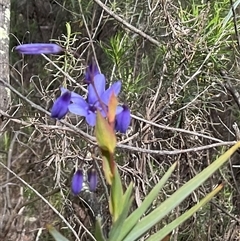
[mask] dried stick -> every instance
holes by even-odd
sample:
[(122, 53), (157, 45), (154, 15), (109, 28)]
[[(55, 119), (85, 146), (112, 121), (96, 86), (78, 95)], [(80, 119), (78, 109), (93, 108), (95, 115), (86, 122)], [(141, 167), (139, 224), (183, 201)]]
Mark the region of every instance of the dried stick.
[(133, 26), (129, 23), (120, 17), (112, 11), (104, 4), (99, 0), (94, 0), (101, 8), (116, 20), (122, 24), (130, 30), (146, 39), (150, 42), (154, 44), (155, 45), (159, 46), (161, 45), (160, 42), (150, 36), (139, 29)]
[[(160, 128), (186, 133), (197, 136), (201, 136), (201, 137), (210, 139), (219, 142), (209, 145), (208, 145), (186, 149), (181, 150), (177, 149), (173, 151), (158, 150), (154, 150), (135, 147), (129, 146), (130, 145), (117, 144), (117, 147), (120, 148), (138, 152), (145, 153), (160, 155), (175, 155), (183, 153), (200, 151), (220, 146), (225, 146), (234, 145), (237, 141), (233, 141), (225, 142), (219, 139), (211, 137), (195, 132), (188, 131), (183, 129), (168, 127), (163, 125), (159, 125), (154, 123), (135, 116), (132, 116), (135, 118), (142, 121)], [(13, 87), (5, 81), (4, 80), (0, 78), (0, 82), (1, 82), (13, 92), (19, 96), (22, 99), (28, 103), (34, 108), (44, 113), (49, 116), (50, 116), (50, 112), (49, 112), (40, 106), (31, 101), (20, 93)], [(65, 121), (62, 120), (59, 122), (66, 126), (72, 130), (76, 133), (80, 134), (87, 142), (91, 142), (92, 144), (97, 145), (96, 140), (96, 138), (88, 134), (76, 127)], [(66, 127), (62, 129), (66, 129)]]
[[(49, 203), (47, 199), (44, 198), (41, 194), (25, 181), (21, 178), (14, 172), (5, 165), (4, 164), (0, 162), (0, 165), (4, 168), (10, 173), (13, 175), (26, 186), (32, 191), (43, 201), (56, 213), (72, 232), (74, 235), (76, 239), (76, 240), (80, 241), (80, 238), (79, 238), (77, 233), (76, 232), (66, 219), (60, 214), (56, 208)], [(88, 234), (89, 234), (92, 239), (93, 240), (97, 241), (96, 240), (86, 227), (83, 224), (83, 227)]]

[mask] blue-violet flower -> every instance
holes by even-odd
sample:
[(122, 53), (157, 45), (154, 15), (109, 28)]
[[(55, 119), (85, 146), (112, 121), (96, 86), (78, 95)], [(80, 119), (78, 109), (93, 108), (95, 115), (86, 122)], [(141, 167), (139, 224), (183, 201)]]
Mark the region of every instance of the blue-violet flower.
[[(108, 105), (111, 93), (113, 93), (117, 96), (119, 94), (121, 87), (121, 83), (122, 82), (118, 81), (113, 84), (106, 90), (105, 89), (105, 81), (106, 83), (105, 76), (102, 74), (98, 74), (94, 76), (93, 83), (88, 85), (88, 97), (86, 102), (80, 95), (74, 94), (73, 98), (71, 98), (71, 102), (72, 102), (68, 107), (69, 111), (72, 113), (85, 117), (87, 122), (90, 126), (95, 126), (96, 122), (96, 111), (99, 110), (104, 118), (105, 117), (106, 117), (108, 109)], [(121, 106), (117, 107), (116, 114), (119, 114), (123, 109)]]

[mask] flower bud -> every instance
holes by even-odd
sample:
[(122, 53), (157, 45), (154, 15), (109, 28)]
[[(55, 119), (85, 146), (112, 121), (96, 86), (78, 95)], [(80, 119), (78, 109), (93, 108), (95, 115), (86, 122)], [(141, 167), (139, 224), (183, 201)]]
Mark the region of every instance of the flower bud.
[(59, 45), (51, 43), (33, 43), (29, 44), (23, 44), (19, 45), (14, 49), (17, 50), (19, 53), (24, 54), (32, 55), (45, 54), (57, 54), (62, 52), (63, 50)]
[(81, 191), (83, 186), (83, 172), (82, 170), (78, 170), (73, 176), (72, 181), (71, 188), (74, 195), (78, 195)]
[(93, 82), (93, 80), (96, 75), (100, 74), (100, 72), (98, 68), (98, 67), (94, 61), (87, 67), (85, 75), (85, 83), (89, 84)]
[(120, 131), (122, 133), (126, 133), (128, 127), (129, 127), (131, 119), (130, 111), (127, 106), (123, 105), (122, 107), (123, 109), (121, 113), (120, 111), (120, 113), (116, 115), (115, 128), (116, 131)]
[(97, 173), (95, 169), (92, 169), (88, 171), (88, 175), (89, 189), (92, 193), (93, 192), (96, 190), (97, 186)]

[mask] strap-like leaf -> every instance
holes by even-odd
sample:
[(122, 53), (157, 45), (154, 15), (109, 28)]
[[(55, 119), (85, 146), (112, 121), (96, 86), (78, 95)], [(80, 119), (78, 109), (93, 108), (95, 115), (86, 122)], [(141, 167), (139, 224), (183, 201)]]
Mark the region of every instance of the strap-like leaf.
[(123, 226), (122, 231), (116, 241), (120, 241), (124, 239), (124, 238), (131, 230), (136, 224), (142, 216), (145, 213), (152, 203), (157, 197), (161, 189), (167, 181), (171, 175), (175, 168), (177, 164), (177, 163), (178, 162), (174, 163), (164, 175), (159, 182), (151, 191), (145, 198), (140, 207), (135, 210), (125, 221)]
[(101, 224), (101, 218), (99, 217), (96, 218), (95, 230), (94, 235), (97, 241), (106, 241), (106, 240), (103, 234)]
[(169, 224), (153, 235), (148, 238), (147, 241), (158, 241), (162, 239), (173, 230), (185, 221), (195, 213), (202, 207), (212, 199), (223, 187), (223, 185), (221, 184), (215, 189), (205, 197), (197, 204), (187, 211), (184, 214), (177, 218)]
[(240, 142), (236, 144), (205, 169), (185, 184), (179, 189), (169, 198), (165, 201), (157, 208), (148, 215), (141, 220), (132, 230), (123, 241), (132, 241), (136, 240), (144, 234), (170, 212), (184, 200), (188, 196), (205, 181), (218, 169), (223, 165), (240, 146)]
[(115, 164), (114, 171), (114, 172), (112, 180), (111, 193), (110, 202), (112, 210), (113, 222), (115, 222), (118, 218), (122, 211), (124, 203), (123, 198), (123, 190), (120, 176), (117, 168)]
[(109, 234), (109, 238), (108, 241), (114, 241), (118, 240), (119, 235), (121, 234), (124, 221), (125, 221), (130, 209), (132, 202), (133, 199), (131, 198), (133, 185), (132, 182), (128, 187), (128, 188), (124, 194), (124, 197), (122, 198), (123, 202), (121, 205), (122, 205), (122, 209), (121, 213), (116, 221), (113, 225), (111, 230)]

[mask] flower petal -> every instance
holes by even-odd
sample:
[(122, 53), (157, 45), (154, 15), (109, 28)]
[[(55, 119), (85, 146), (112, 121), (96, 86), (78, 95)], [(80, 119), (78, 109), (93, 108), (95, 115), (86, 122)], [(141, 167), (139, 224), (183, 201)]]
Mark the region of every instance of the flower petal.
[(71, 186), (72, 191), (74, 195), (78, 195), (81, 191), (83, 186), (83, 174), (82, 170), (78, 170), (73, 176)]
[(84, 107), (88, 106), (88, 105), (84, 98), (78, 94), (74, 92), (71, 92), (71, 102), (74, 103), (78, 104)]
[(121, 106), (117, 106), (116, 111), (116, 115), (120, 114), (123, 110), (123, 107)]
[(88, 171), (88, 175), (89, 189), (92, 193), (93, 192), (96, 190), (97, 186), (97, 174), (95, 169), (92, 169)]
[[(89, 84), (88, 87), (88, 103), (93, 105), (97, 100), (98, 102), (98, 95), (99, 97), (104, 93), (105, 89), (105, 82), (106, 84), (105, 76), (102, 74), (96, 74), (98, 75), (94, 76), (94, 83), (95, 89), (92, 84)], [(97, 95), (96, 93), (97, 90)]]
[(63, 50), (59, 45), (50, 43), (33, 43), (29, 44), (22, 44), (18, 46), (15, 48), (19, 53), (24, 54), (29, 54), (33, 55), (42, 54), (57, 54), (63, 51)]
[[(71, 97), (70, 101), (73, 103), (76, 103), (82, 105), (84, 107), (88, 106), (88, 105), (83, 97), (76, 93), (72, 91), (71, 93)], [(60, 87), (61, 93), (62, 94), (63, 94), (69, 90), (63, 87)]]
[(126, 107), (128, 106), (123, 105), (122, 108), (123, 106), (123, 111), (121, 112), (117, 115), (116, 116), (115, 125), (115, 129), (116, 131), (120, 131), (122, 133), (126, 133), (128, 127), (129, 127), (131, 119), (130, 112), (130, 110)]
[(86, 117), (86, 122), (91, 126), (95, 126), (96, 122), (96, 114), (93, 112), (89, 112), (87, 116)]
[(83, 104), (75, 103), (69, 104), (68, 109), (70, 112), (77, 115), (86, 117), (88, 113), (88, 104), (84, 101), (85, 102), (84, 104), (82, 103)]
[(59, 98), (57, 98), (53, 105), (51, 112), (51, 117), (54, 118), (60, 119), (64, 117), (66, 115), (68, 111), (68, 107), (70, 103), (71, 96), (71, 92), (67, 91), (66, 92), (62, 94)]
[(101, 100), (107, 105), (109, 104), (110, 97), (112, 93), (112, 91), (115, 95), (116, 96), (118, 95), (121, 89), (121, 81), (118, 81), (116, 82), (109, 87), (101, 96)]

